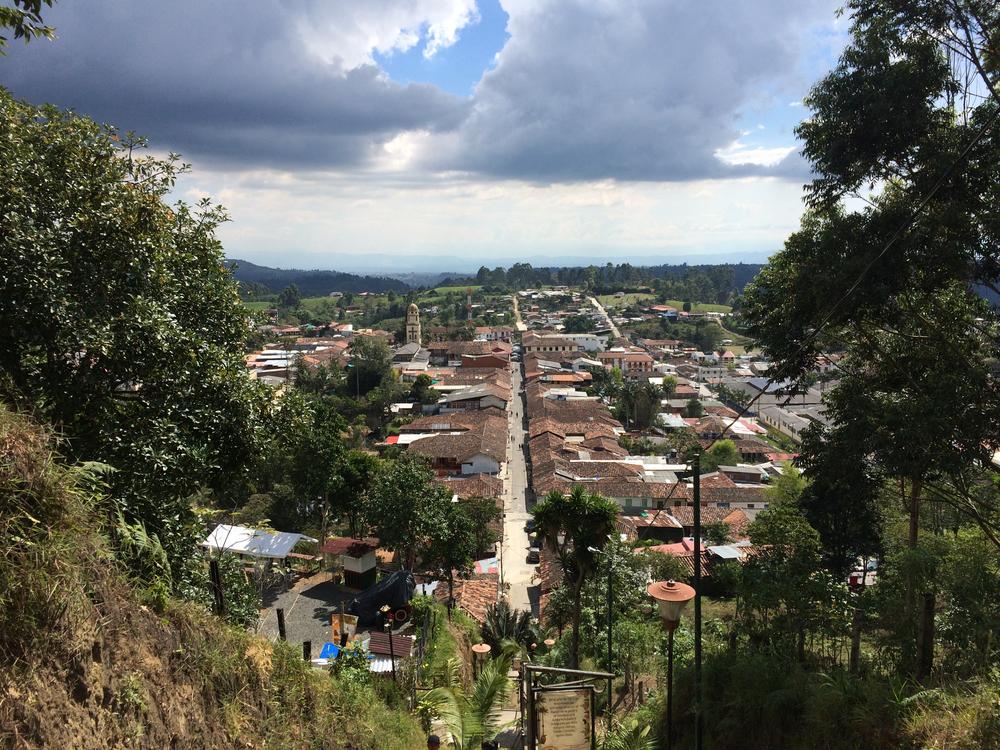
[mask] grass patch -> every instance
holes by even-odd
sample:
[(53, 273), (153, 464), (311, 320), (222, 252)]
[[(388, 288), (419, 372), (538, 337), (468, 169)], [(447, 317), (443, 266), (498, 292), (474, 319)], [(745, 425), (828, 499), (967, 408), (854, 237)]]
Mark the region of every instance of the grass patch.
[[(712, 312), (723, 313), (728, 313), (732, 312), (732, 307), (727, 305), (707, 303), (692, 303), (691, 312), (702, 313)], [(683, 301), (679, 300), (667, 300), (665, 304), (674, 307), (679, 311), (683, 310)]]
[(619, 297), (615, 295), (600, 295), (596, 298), (600, 304), (606, 308), (610, 308), (621, 309), (637, 303), (643, 303), (655, 299), (655, 295), (650, 293), (628, 293), (623, 296)]
[(468, 286), (456, 285), (454, 286), (445, 286), (437, 287), (433, 290), (439, 295), (451, 293), (465, 293), (467, 289), (471, 289), (474, 293), (482, 289), (482, 285), (474, 285)]
[(477, 643), (482, 639), (478, 624), (457, 608), (453, 609), (451, 620), (449, 621), (446, 607), (429, 597), (418, 597), (414, 602), (414, 618), (417, 623), (423, 623), (425, 610), (429, 612), (429, 619), (432, 629), (432, 635), (428, 641), (421, 670), (423, 678), (429, 682), (434, 675), (442, 673), (448, 661), (454, 658), (466, 663), (466, 641), (470, 644)]
[(256, 312), (264, 311), (276, 306), (276, 303), (265, 301), (243, 301), (244, 307), (248, 310)]

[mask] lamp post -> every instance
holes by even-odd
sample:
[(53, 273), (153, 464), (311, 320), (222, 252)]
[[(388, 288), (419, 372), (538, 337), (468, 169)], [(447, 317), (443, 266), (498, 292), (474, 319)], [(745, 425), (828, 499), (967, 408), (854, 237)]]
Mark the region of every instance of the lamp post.
[(667, 698), (667, 729), (666, 733), (668, 750), (672, 747), (672, 690), (673, 668), (673, 648), (674, 632), (680, 620), (682, 612), (688, 601), (695, 597), (695, 589), (688, 585), (671, 580), (650, 583), (647, 588), (647, 592), (658, 604), (661, 619), (668, 636)]
[[(612, 609), (613, 595), (612, 597), (613, 570), (612, 561), (610, 552), (603, 552), (593, 547), (588, 547), (588, 550), (593, 554), (603, 555), (607, 558), (608, 569), (606, 599), (607, 615), (607, 667), (609, 672), (613, 671), (612, 667), (613, 651), (612, 624)], [(610, 717), (612, 706), (612, 680), (609, 679), (607, 689), (607, 712)]]
[(476, 678), (480, 662), (484, 660), (491, 650), (490, 644), (479, 643), (472, 646), (471, 649), (473, 653), (473, 677)]

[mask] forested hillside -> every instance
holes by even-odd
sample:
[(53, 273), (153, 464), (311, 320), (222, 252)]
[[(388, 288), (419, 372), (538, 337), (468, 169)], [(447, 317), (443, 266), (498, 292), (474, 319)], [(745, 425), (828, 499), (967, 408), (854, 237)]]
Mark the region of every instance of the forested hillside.
[(302, 296), (310, 297), (327, 295), (332, 292), (385, 292), (389, 291), (404, 292), (410, 287), (402, 281), (388, 277), (359, 275), (327, 270), (280, 269), (257, 265), (246, 260), (230, 259), (225, 262), (232, 269), (234, 278), (245, 287), (256, 287), (263, 291), (276, 294), (286, 287), (295, 284)]

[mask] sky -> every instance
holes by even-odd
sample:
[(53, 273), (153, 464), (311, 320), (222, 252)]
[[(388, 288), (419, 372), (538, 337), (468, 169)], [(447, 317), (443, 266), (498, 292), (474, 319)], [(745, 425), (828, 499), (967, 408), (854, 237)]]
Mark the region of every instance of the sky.
[(809, 113), (802, 103), (812, 85), (834, 65), (846, 40), (847, 19), (835, 16), (840, 0), (218, 0), (60, 0), (45, 16), (57, 39), (12, 45), (0, 62), (0, 83), (20, 98), (63, 106), (148, 137), (154, 153), (179, 152), (193, 169), (177, 183), (176, 198), (191, 202), (207, 196), (227, 207), (232, 220), (218, 230), (228, 256), (273, 266), (380, 271), (464, 270), (524, 261), (536, 264), (762, 261), (799, 224), (803, 184), (810, 176), (792, 129)]

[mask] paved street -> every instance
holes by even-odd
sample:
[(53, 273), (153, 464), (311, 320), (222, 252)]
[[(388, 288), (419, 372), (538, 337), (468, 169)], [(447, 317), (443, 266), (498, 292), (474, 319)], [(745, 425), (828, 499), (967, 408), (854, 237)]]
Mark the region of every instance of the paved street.
[(607, 324), (611, 330), (614, 337), (619, 338), (621, 334), (618, 328), (611, 320), (610, 316), (602, 305), (598, 301), (595, 297), (590, 297), (588, 298), (595, 308), (606, 318)]
[(523, 526), (529, 517), (526, 505), (527, 479), (524, 446), (527, 437), (523, 429), (524, 411), (522, 380), (519, 363), (512, 363), (512, 390), (514, 395), (508, 411), (509, 431), (512, 440), (508, 440), (508, 460), (504, 486), (504, 537), (502, 553), (503, 579), (508, 586), (508, 599), (512, 607), (519, 609), (529, 609), (530, 604), (527, 590), (536, 567), (527, 563), (528, 538)]
[(519, 332), (523, 332), (527, 331), (527, 325), (523, 322), (519, 307), (518, 297), (515, 293), (512, 297), (512, 303), (515, 319), (515, 327)]

